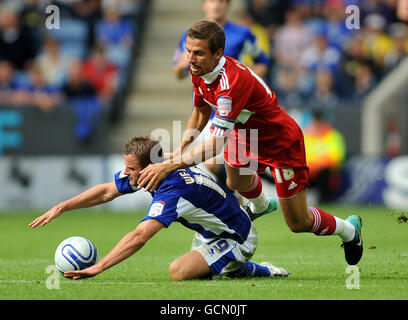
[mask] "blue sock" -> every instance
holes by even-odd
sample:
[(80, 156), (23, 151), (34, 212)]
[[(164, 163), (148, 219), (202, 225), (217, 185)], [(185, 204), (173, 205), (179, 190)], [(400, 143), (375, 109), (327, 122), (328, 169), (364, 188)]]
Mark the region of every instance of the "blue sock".
[(252, 262), (249, 261), (236, 270), (232, 272), (228, 273), (228, 277), (234, 278), (251, 277), (268, 277), (270, 276), (270, 272), (268, 268)]

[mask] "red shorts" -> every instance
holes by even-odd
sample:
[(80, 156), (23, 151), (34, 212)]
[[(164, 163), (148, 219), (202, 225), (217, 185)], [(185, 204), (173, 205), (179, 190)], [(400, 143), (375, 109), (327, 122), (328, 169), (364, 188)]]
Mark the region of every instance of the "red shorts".
[[(310, 187), (309, 182), (309, 170), (307, 166), (302, 167), (286, 168), (275, 168), (271, 167), (270, 169), (275, 181), (275, 186), (277, 193), (279, 199), (286, 199), (290, 198), (294, 196), (300, 191), (307, 187)], [(258, 172), (265, 172), (267, 166), (260, 164)], [(226, 161), (227, 164), (232, 167), (241, 167), (233, 165)]]
[(290, 198), (297, 194), (300, 191), (309, 186), (309, 182), (308, 173), (309, 172), (308, 167), (296, 167), (294, 168), (285, 168), (281, 169), (275, 168), (271, 168), (271, 174), (273, 175), (275, 182), (277, 194), (280, 199), (285, 199)]
[(257, 150), (251, 149), (249, 140), (241, 144), (237, 139), (229, 139), (226, 147), (224, 151), (224, 158), (226, 163), (231, 167), (246, 168), (253, 172), (263, 173), (269, 167), (275, 180), (278, 197), (282, 199), (293, 197), (297, 193), (306, 187), (309, 187), (309, 170), (306, 164), (305, 148), (304, 146), (303, 135), (300, 131), (291, 142), (284, 148), (280, 148), (273, 147), (278, 145), (274, 139), (267, 141), (259, 141)]

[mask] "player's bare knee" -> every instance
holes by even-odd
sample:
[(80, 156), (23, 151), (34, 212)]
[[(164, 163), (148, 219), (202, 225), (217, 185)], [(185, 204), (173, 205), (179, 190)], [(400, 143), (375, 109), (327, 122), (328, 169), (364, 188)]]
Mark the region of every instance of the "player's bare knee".
[(177, 281), (179, 281), (184, 280), (183, 276), (179, 272), (175, 271), (177, 272), (169, 272), (169, 274), (170, 280)]
[(185, 280), (185, 273), (183, 268), (177, 260), (174, 260), (170, 265), (168, 270), (170, 279), (176, 281)]
[(169, 276), (171, 280), (180, 280), (178, 279), (179, 275), (178, 268), (178, 263), (175, 261), (173, 261), (170, 265), (168, 270)]

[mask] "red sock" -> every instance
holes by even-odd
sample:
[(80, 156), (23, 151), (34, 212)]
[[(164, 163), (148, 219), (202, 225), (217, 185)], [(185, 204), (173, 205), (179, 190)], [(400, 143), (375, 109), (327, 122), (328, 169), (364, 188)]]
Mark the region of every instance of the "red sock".
[(248, 189), (246, 190), (236, 190), (237, 192), (245, 198), (248, 199), (252, 199), (256, 198), (261, 194), (262, 190), (262, 182), (258, 174), (256, 172), (254, 175), (254, 179), (252, 183)]
[(308, 232), (311, 232), (317, 235), (330, 235), (334, 233), (336, 229), (336, 221), (334, 216), (329, 213), (326, 212), (321, 209), (314, 207), (313, 207), (308, 208), (312, 211), (314, 218), (313, 225), (310, 231)]

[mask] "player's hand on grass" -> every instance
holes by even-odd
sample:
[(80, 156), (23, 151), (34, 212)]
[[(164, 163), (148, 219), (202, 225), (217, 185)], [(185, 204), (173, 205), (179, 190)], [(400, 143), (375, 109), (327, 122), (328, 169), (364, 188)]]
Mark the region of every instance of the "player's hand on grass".
[(97, 266), (95, 265), (93, 266), (92, 266), (83, 270), (74, 271), (70, 271), (64, 272), (64, 277), (71, 278), (74, 280), (77, 280), (86, 278), (93, 277), (103, 271)]
[(62, 211), (55, 207), (52, 208), (42, 215), (33, 220), (29, 225), (30, 228), (34, 228), (38, 226), (39, 225), (44, 226), (50, 222), (52, 220), (56, 218), (63, 213), (62, 212)]
[(161, 180), (166, 176), (168, 172), (166, 169), (166, 164), (162, 163), (159, 163), (155, 164), (151, 164), (147, 166), (147, 167), (140, 171), (140, 176), (137, 183), (139, 189), (144, 187), (146, 192), (147, 191), (154, 191), (158, 185)]

